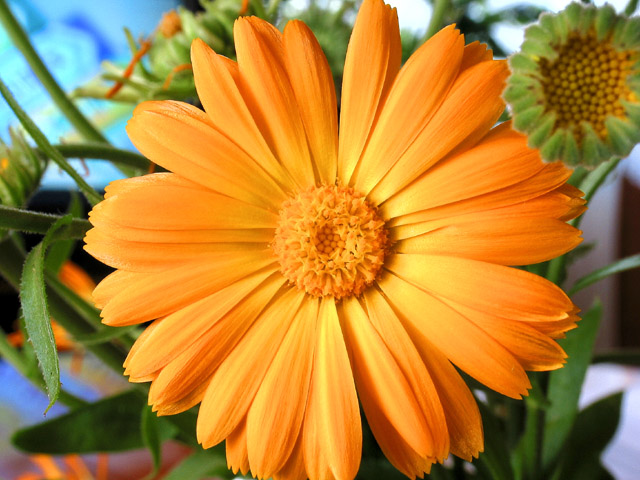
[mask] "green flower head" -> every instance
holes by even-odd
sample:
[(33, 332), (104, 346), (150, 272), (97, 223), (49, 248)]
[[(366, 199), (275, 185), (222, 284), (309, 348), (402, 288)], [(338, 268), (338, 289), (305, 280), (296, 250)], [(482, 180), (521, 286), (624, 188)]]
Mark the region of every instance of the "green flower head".
[(512, 111), (514, 128), (528, 135), (529, 146), (540, 149), (542, 158), (547, 162), (561, 161), (570, 166), (579, 165), (593, 167), (615, 156), (625, 157), (640, 140), (640, 18), (629, 18), (617, 14), (611, 6), (598, 7), (573, 3), (558, 14), (542, 14), (538, 23), (527, 28), (521, 50), (508, 60), (512, 71), (504, 96)]

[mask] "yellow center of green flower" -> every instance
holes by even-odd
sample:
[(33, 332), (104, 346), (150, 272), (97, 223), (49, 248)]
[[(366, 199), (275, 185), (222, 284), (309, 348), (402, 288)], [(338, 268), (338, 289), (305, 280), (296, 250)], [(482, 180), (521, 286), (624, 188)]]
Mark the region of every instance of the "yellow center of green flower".
[(620, 99), (631, 100), (632, 93), (627, 85), (627, 78), (632, 72), (632, 51), (617, 51), (608, 40), (597, 40), (595, 32), (590, 31), (586, 36), (575, 32), (570, 34), (566, 44), (557, 47), (558, 58), (553, 61), (543, 58), (540, 61), (543, 88), (547, 109), (557, 113), (556, 127), (571, 130), (575, 133), (581, 132), (580, 125), (583, 121), (589, 123), (600, 138), (605, 139), (607, 132), (605, 121), (609, 115), (620, 117), (626, 116)]
[(377, 212), (366, 200), (364, 196), (347, 187), (341, 186), (322, 186), (309, 188), (285, 202), (280, 212), (280, 218), (273, 244), (273, 249), (279, 261), (283, 275), (301, 289), (314, 296), (332, 296), (337, 299), (347, 296), (359, 294), (374, 281), (383, 264), (387, 242), (387, 233), (383, 222), (378, 216)]

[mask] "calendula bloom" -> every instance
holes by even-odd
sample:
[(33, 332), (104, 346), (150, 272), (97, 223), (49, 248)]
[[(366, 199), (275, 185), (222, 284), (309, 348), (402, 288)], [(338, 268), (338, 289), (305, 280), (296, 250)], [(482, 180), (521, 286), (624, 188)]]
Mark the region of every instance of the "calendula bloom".
[(346, 58), (339, 123), (331, 72), (315, 37), (302, 22), (290, 21), (282, 32), (258, 18), (240, 18), (234, 26), (237, 63), (219, 55), (198, 40), (192, 45), (192, 61), (197, 89), (205, 111), (179, 102), (147, 102), (137, 107), (127, 129), (138, 150), (171, 172), (117, 181), (108, 186), (105, 200), (93, 209), (85, 249), (117, 270), (96, 287), (94, 298), (107, 325), (120, 326), (153, 321), (133, 346), (124, 366), (132, 382), (152, 382), (148, 399), (159, 415), (175, 414), (200, 403), (196, 437), (206, 449), (225, 440), (229, 467), (262, 478), (352, 480), (360, 463), (362, 435), (358, 398), (383, 453), (406, 476), (420, 476), (451, 452), (469, 461), (484, 448), (479, 408), (454, 365), (494, 390), (515, 399), (527, 394), (530, 384), (525, 370), (557, 369), (566, 356), (554, 340), (576, 324), (576, 307), (558, 287), (542, 278), (511, 266), (538, 263), (565, 252), (580, 243), (580, 232), (564, 222), (584, 211), (581, 192), (565, 183), (570, 173), (562, 164), (544, 164), (522, 134), (513, 131), (508, 123), (491, 129), (505, 107), (500, 97), (508, 71), (505, 61), (495, 61), (483, 44), (464, 45), (464, 37), (451, 25), (431, 38), (402, 67), (397, 13), (380, 0), (365, 0), (357, 17)]
[(635, 144), (640, 143), (640, 19), (618, 16), (610, 5), (599, 8), (589, 5), (574, 3), (558, 14), (543, 14), (539, 23), (526, 29), (522, 51), (509, 59), (513, 72), (504, 96), (512, 108), (515, 128), (528, 134), (530, 146), (540, 148), (542, 157), (548, 161), (560, 160), (570, 165), (594, 166), (615, 156), (627, 156)]

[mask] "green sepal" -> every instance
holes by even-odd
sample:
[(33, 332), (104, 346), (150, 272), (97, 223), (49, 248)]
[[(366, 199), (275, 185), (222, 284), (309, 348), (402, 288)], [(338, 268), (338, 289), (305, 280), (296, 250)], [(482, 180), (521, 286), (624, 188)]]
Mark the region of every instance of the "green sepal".
[(503, 93), (503, 98), (509, 103), (514, 102), (524, 97), (533, 96), (533, 91), (532, 87), (523, 85), (516, 84), (516, 85), (509, 84)]
[(512, 73), (507, 81), (509, 85), (517, 86), (521, 86), (528, 87), (533, 90), (541, 88), (540, 81), (536, 78), (528, 74), (518, 73)]
[(539, 25), (535, 24), (528, 27), (525, 31), (524, 38), (540, 42), (551, 43), (553, 40), (553, 36), (551, 32)]
[(512, 70), (515, 71), (538, 72), (539, 66), (536, 60), (525, 54), (521, 53), (517, 53), (509, 58), (509, 64)]
[(614, 153), (623, 157), (628, 155), (634, 146), (640, 139), (640, 131), (632, 124), (620, 118), (614, 116), (610, 116), (606, 119), (605, 123), (607, 130), (609, 142)]
[(521, 47), (521, 51), (531, 56), (538, 57), (542, 57), (546, 58), (550, 60), (555, 60), (558, 55), (555, 49), (551, 47), (549, 43), (547, 42), (530, 39), (526, 39), (523, 43)]
[(569, 4), (564, 11), (564, 16), (565, 14), (567, 24), (570, 31), (574, 31), (579, 29), (581, 18), (585, 9), (580, 5), (582, 4), (574, 3)]
[(635, 17), (630, 19), (624, 18), (620, 19), (616, 25), (612, 39), (612, 42), (615, 47), (622, 50), (638, 48), (640, 45), (640, 17)]
[[(519, 131), (526, 131), (530, 130), (531, 126), (537, 122), (544, 112), (545, 107), (542, 105), (536, 105), (520, 112), (516, 115), (514, 115), (513, 122), (514, 128)], [(526, 100), (527, 98), (523, 99)]]
[(597, 40), (600, 41), (606, 38), (615, 26), (617, 21), (617, 15), (615, 9), (610, 5), (607, 4), (602, 7), (598, 8), (594, 23), (594, 27), (596, 32)]
[(569, 29), (567, 24), (561, 16), (557, 14), (545, 13), (539, 17), (539, 24), (552, 33), (554, 37), (554, 44), (564, 44), (567, 40)]
[(543, 160), (547, 162), (553, 162), (561, 159), (567, 133), (565, 129), (558, 129), (553, 134), (540, 148), (540, 154)]
[(537, 148), (542, 146), (550, 136), (556, 121), (556, 114), (553, 112), (547, 112), (540, 120), (537, 127), (531, 131), (528, 137), (528, 143), (530, 147)]
[(567, 165), (574, 166), (578, 164), (580, 159), (579, 154), (579, 148), (574, 135), (571, 131), (568, 131), (565, 140), (563, 152), (563, 162)]
[(626, 116), (636, 125), (636, 128), (640, 129), (640, 104), (636, 103), (632, 103), (621, 99), (621, 103), (625, 109)]
[(583, 7), (579, 25), (578, 30), (582, 35), (586, 34), (593, 26), (597, 11), (596, 7), (589, 6), (587, 7)]
[(582, 122), (581, 125), (583, 131), (582, 146), (582, 151), (583, 165), (588, 168), (592, 168), (609, 158), (611, 154), (600, 138), (595, 132), (590, 124), (586, 122)]
[(514, 116), (524, 112), (532, 107), (537, 106), (541, 106), (544, 108), (540, 103), (536, 95), (530, 94), (521, 97), (515, 100), (509, 102), (511, 106)]

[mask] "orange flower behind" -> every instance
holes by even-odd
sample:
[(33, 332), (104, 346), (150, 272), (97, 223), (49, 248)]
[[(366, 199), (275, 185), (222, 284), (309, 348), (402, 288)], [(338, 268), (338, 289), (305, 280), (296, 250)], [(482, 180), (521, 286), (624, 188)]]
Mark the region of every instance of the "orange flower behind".
[(193, 42), (192, 59), (196, 86), (205, 111), (180, 102), (147, 102), (137, 107), (127, 128), (134, 145), (152, 161), (173, 172), (117, 181), (108, 186), (105, 201), (93, 208), (85, 250), (117, 270), (98, 285), (93, 295), (107, 325), (120, 326), (153, 321), (133, 346), (124, 366), (132, 382), (152, 382), (148, 400), (160, 415), (175, 414), (199, 404), (197, 438), (206, 449), (225, 440), (229, 467), (262, 478), (352, 480), (359, 469), (362, 439), (359, 403), (384, 454), (408, 477), (420, 476), (451, 453), (471, 461), (484, 448), (481, 420), (476, 402), (455, 367), (504, 395), (519, 399), (530, 387), (525, 370), (560, 369), (566, 356), (554, 340), (575, 326), (577, 309), (557, 285), (513, 266), (543, 262), (568, 251), (581, 242), (579, 231), (564, 223), (584, 211), (582, 193), (565, 183), (571, 172), (559, 164), (545, 165), (508, 123), (492, 128), (505, 107), (500, 97), (508, 70), (477, 42), (466, 46), (460, 32), (449, 26), (430, 39), (401, 67), (397, 13), (380, 0), (365, 0), (356, 21), (346, 57), (340, 121), (329, 66), (314, 36), (302, 22), (291, 21), (282, 32), (258, 18), (240, 18), (234, 28), (238, 62), (217, 55), (201, 41)]

